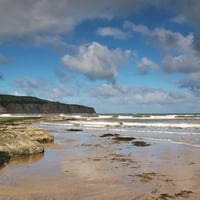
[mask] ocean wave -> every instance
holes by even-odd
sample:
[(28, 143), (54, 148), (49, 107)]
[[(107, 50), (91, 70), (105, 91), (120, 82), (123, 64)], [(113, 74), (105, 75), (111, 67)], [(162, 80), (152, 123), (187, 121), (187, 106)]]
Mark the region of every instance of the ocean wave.
[(165, 128), (184, 129), (200, 129), (200, 124), (188, 123), (147, 123), (129, 122), (121, 122), (123, 121), (118, 122), (114, 121), (115, 122), (103, 121), (92, 121), (79, 120), (75, 121), (68, 121), (67, 123), (49, 122), (41, 122), (41, 124), (55, 125), (60, 126), (73, 126), (92, 127), (96, 128), (111, 127), (124, 127), (124, 128), (128, 127), (149, 128), (147, 127), (154, 128), (152, 127), (159, 128)]
[(130, 122), (126, 122), (122, 124), (125, 126), (130, 127), (159, 127), (174, 128), (200, 128), (200, 124), (184, 123), (172, 124), (174, 123), (140, 123)]

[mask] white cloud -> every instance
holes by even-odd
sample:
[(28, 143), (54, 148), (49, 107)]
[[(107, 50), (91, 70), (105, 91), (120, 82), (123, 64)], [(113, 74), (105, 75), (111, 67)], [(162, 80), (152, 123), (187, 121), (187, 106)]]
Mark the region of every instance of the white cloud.
[(180, 33), (171, 31), (167, 29), (158, 27), (152, 30), (150, 30), (147, 26), (139, 24), (139, 25), (126, 21), (124, 24), (124, 27), (131, 30), (136, 33), (142, 34), (148, 42), (154, 45), (157, 45), (163, 49), (167, 51), (175, 51), (173, 50), (180, 51), (184, 51), (184, 49), (189, 47), (192, 43), (193, 39), (194, 36), (191, 33), (186, 36), (185, 36)]
[(200, 5), (199, 0), (193, 0), (189, 1), (185, 0), (177, 0), (176, 2), (169, 0), (165, 2), (161, 0), (153, 0), (155, 1), (147, 0), (109, 0), (111, 1), (103, 0), (75, 0), (71, 1), (67, 0), (61, 0), (57, 1), (47, 0), (0, 0), (0, 38), (3, 39), (12, 37), (15, 38), (36, 34), (47, 33), (62, 33), (71, 31), (79, 23), (88, 19), (111, 19), (118, 16), (122, 17), (127, 16), (132, 13), (137, 12), (144, 7), (149, 5), (154, 6), (160, 9), (166, 9), (175, 13), (176, 15), (173, 20), (180, 23), (184, 18), (199, 27), (199, 23), (200, 13), (199, 14)]
[(55, 87), (51, 89), (51, 95), (50, 95), (52, 99), (61, 99), (68, 96), (73, 96), (74, 92), (71, 88), (68, 88), (64, 86), (60, 85), (60, 86)]
[(171, 22), (179, 24), (184, 24), (182, 23), (186, 22), (186, 17), (183, 15), (177, 15), (169, 20), (171, 21)]
[(169, 73), (179, 72), (187, 74), (189, 73), (198, 72), (200, 71), (200, 58), (192, 49), (191, 52), (184, 52), (183, 54), (176, 56), (169, 55), (165, 56), (162, 62), (163, 65), (166, 71)]
[(195, 25), (196, 29), (197, 27), (199, 31), (200, 29), (200, 23), (199, 25), (200, 14), (199, 9), (200, 11), (200, 1), (198, 0), (189, 0), (191, 1), (183, 0), (179, 0), (178, 4), (177, 5), (176, 12), (182, 13), (180, 14), (186, 17), (185, 18), (187, 19), (188, 23), (189, 22), (194, 25)]
[(87, 77), (92, 80), (102, 80), (115, 81), (117, 77), (118, 73), (117, 74), (117, 69), (121, 64), (127, 60), (130, 53), (128, 50), (124, 52), (119, 49), (110, 50), (108, 47), (102, 45), (96, 42), (93, 42), (92, 44), (80, 46), (77, 54), (76, 55), (72, 55), (66, 54), (62, 59), (62, 64), (71, 70), (84, 74)]
[(97, 1), (89, 0), (72, 0), (74, 1), (64, 0), (55, 1), (49, 0), (7, 0), (0, 0), (0, 39), (13, 37), (14, 38), (26, 36), (35, 34), (48, 33), (61, 33), (68, 32), (74, 29), (75, 26), (82, 21), (89, 19), (101, 18), (106, 19), (111, 19), (116, 16), (124, 16), (137, 10), (146, 3), (146, 0), (133, 0), (135, 1), (127, 0), (109, 0), (111, 1), (103, 0), (95, 0)]
[(65, 49), (69, 47), (69, 45), (65, 42), (63, 40), (60, 36), (56, 35), (38, 35), (28, 38), (29, 41), (27, 41), (35, 46), (39, 47), (44, 46), (51, 46), (56, 48)]
[[(126, 22), (123, 26), (135, 32), (141, 34), (147, 40), (149, 44), (156, 45), (160, 48), (163, 53), (163, 57), (161, 59), (161, 65), (164, 71), (168, 73), (181, 73), (185, 75), (184, 79), (180, 81), (182, 86), (186, 87), (186, 83), (191, 85), (187, 88), (195, 88), (199, 83), (200, 85), (200, 80), (195, 78), (195, 82), (190, 80), (194, 78), (194, 73), (199, 74), (200, 68), (199, 37), (196, 37), (191, 33), (185, 36), (181, 33), (175, 32), (162, 28), (157, 28), (150, 30), (147, 26), (141, 25), (137, 25), (130, 22)], [(139, 67), (141, 72), (146, 73), (148, 68), (144, 65), (148, 62), (140, 62)]]
[(98, 87), (94, 90), (92, 92), (93, 95), (98, 98), (113, 98), (117, 99), (121, 101), (121, 103), (126, 103), (130, 104), (134, 102), (134, 103), (145, 104), (165, 104), (163, 103), (171, 104), (177, 102), (182, 102), (184, 101), (183, 97), (187, 98), (187, 94), (183, 92), (173, 91), (167, 91), (160, 89), (154, 89), (146, 87), (127, 86), (118, 84), (103, 84)]
[[(196, 93), (191, 92), (187, 92), (175, 90), (171, 90), (155, 89), (147, 87), (129, 86), (118, 84), (104, 84), (94, 88), (91, 92), (91, 97), (96, 99), (96, 103), (100, 108), (106, 112), (109, 112), (109, 108), (115, 108), (115, 112), (130, 112), (128, 113), (135, 112), (192, 112), (198, 112), (196, 107), (200, 102), (200, 98), (194, 94)], [(104, 105), (101, 108), (99, 101)]]
[(147, 74), (148, 72), (148, 68), (156, 69), (160, 68), (159, 67), (156, 63), (149, 59), (145, 57), (143, 57), (139, 63), (137, 65), (141, 74)]
[(200, 71), (200, 61), (199, 52), (195, 49), (193, 44), (194, 42), (194, 35), (191, 33), (185, 36), (180, 33), (171, 31), (163, 28), (156, 28), (152, 30), (148, 29), (148, 27), (143, 25), (136, 25), (132, 23), (128, 22), (127, 21), (124, 25), (125, 27), (130, 29), (134, 32), (136, 32), (142, 34), (148, 42), (154, 45), (156, 44), (162, 50), (163, 50), (165, 56), (162, 62), (165, 70), (170, 73), (177, 72), (186, 73)]
[(200, 72), (196, 72), (198, 73), (192, 73), (186, 76), (184, 79), (180, 81), (180, 87), (184, 88), (188, 88), (192, 90), (193, 91), (199, 91), (200, 93)]
[[(24, 81), (17, 79), (15, 81), (15, 85), (20, 88), (27, 92), (37, 89), (39, 89), (41, 87), (39, 83), (38, 82), (34, 80), (29, 77), (25, 77), (25, 80)], [(44, 84), (41, 85), (44, 86)]]
[(92, 91), (92, 95), (93, 95), (98, 98), (112, 98), (119, 97), (123, 94), (126, 94), (128, 91), (128, 87), (120, 85), (107, 84), (103, 84), (101, 85), (94, 90)]
[(18, 79), (16, 79), (14, 83), (15, 85), (20, 91), (17, 92), (22, 93), (25, 95), (27, 95), (34, 96), (44, 98), (55, 100), (71, 96), (73, 96), (74, 92), (73, 89), (66, 87), (62, 85), (55, 86), (55, 84), (53, 85), (50, 83), (46, 81), (42, 80), (37, 80), (37, 81), (29, 77), (25, 77), (24, 80)]
[(103, 36), (110, 36), (116, 39), (127, 39), (129, 36), (129, 34), (117, 28), (107, 27), (102, 27), (101, 29), (100, 27), (97, 31), (97, 34)]

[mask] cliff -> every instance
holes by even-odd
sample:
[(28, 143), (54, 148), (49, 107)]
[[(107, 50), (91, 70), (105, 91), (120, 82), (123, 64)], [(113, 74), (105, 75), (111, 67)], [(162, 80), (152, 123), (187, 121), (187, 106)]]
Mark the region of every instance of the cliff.
[(66, 104), (57, 102), (54, 102), (34, 97), (26, 96), (22, 96), (6, 95), (0, 94), (0, 113), (43, 113), (47, 114), (60, 113), (90, 113), (88, 114), (95, 113), (95, 112), (94, 108), (81, 105)]

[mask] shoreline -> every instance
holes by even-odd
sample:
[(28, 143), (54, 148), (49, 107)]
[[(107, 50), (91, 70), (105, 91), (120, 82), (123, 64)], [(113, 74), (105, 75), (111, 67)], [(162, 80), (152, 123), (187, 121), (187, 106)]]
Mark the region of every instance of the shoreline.
[(200, 149), (195, 147), (172, 143), (168, 141), (159, 141), (154, 139), (136, 138), (135, 141), (143, 141), (150, 144), (150, 146), (133, 146), (134, 140), (127, 141), (128, 138), (123, 137), (121, 141), (116, 142), (112, 137), (99, 137), (102, 135), (89, 132), (80, 131), (76, 132), (67, 130), (54, 130), (48, 129), (44, 130), (50, 135), (54, 136), (54, 143), (44, 144), (46, 151), (42, 154), (37, 154), (26, 157), (16, 158), (11, 159), (9, 164), (0, 169), (0, 199), (4, 200), (11, 199), (31, 199), (47, 199), (94, 200), (107, 200), (122, 199), (127, 200), (134, 199), (145, 200), (186, 199), (197, 199), (200, 195), (200, 170), (199, 172), (200, 160), (199, 155)]

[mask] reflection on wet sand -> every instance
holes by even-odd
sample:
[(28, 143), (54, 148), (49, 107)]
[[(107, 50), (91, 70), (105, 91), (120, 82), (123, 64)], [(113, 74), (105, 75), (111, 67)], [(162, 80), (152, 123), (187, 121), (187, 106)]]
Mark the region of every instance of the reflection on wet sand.
[(199, 164), (199, 148), (191, 148), (180, 145), (155, 141), (144, 141), (152, 145), (142, 147), (134, 146), (131, 139), (130, 141), (123, 137), (125, 141), (113, 142), (112, 136), (106, 137), (101, 137), (92, 133), (77, 132), (76, 134), (72, 132), (66, 133), (67, 132), (53, 133), (56, 140), (55, 144), (46, 145), (46, 150), (44, 154), (38, 154), (27, 157), (16, 158), (11, 160), (10, 164), (0, 171), (0, 199), (16, 199), (14, 200), (26, 199), (30, 200), (37, 199), (55, 199), (61, 200), (65, 199), (76, 200), (129, 200), (134, 199), (147, 200), (157, 200), (186, 197), (189, 199), (196, 199), (200, 195)]
[(37, 153), (39, 154), (35, 154), (28, 156), (22, 156), (14, 157), (10, 160), (9, 165), (14, 166), (14, 165), (29, 164), (29, 165), (34, 163), (38, 161), (44, 157), (44, 153)]

